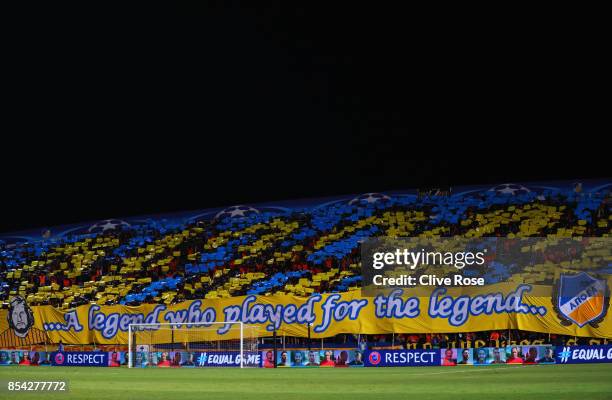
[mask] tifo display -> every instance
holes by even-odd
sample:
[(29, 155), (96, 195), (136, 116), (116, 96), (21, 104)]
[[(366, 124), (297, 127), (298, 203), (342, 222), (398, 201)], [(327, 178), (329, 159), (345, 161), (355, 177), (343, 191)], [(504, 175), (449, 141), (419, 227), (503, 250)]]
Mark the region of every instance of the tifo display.
[[(556, 363), (587, 360), (574, 351), (575, 345), (606, 345), (612, 337), (610, 302), (612, 249), (610, 232), (610, 180), (458, 187), (451, 192), (425, 193), (412, 190), (213, 209), (165, 215), (57, 227), (44, 231), (0, 235), (0, 348), (7, 349), (6, 358), (14, 361), (13, 352), (58, 348), (59, 352), (21, 353), (18, 364), (42, 365), (109, 366), (127, 364), (132, 367), (212, 366), (263, 367), (441, 365), (492, 365), (513, 360), (548, 360), (553, 347), (540, 347), (544, 342), (554, 346)], [(372, 282), (365, 274), (371, 259), (373, 272), (389, 285), (371, 293)], [(462, 351), (441, 352), (443, 348), (475, 347), (466, 357)], [(398, 241), (417, 241), (413, 247), (398, 247)], [(367, 250), (372, 242), (380, 245), (369, 258)], [(507, 345), (521, 342), (521, 346), (509, 351)], [(87, 352), (88, 348), (103, 348), (103, 352)], [(278, 351), (269, 355), (272, 341)]]

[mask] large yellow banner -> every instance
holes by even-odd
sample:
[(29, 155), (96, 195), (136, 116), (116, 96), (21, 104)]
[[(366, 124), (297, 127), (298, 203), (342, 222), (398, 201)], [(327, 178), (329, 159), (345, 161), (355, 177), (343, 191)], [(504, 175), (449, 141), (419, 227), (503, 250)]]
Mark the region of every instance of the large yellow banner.
[[(562, 299), (560, 289), (546, 286), (506, 283), (486, 286), (448, 289), (439, 288), (424, 294), (417, 289), (398, 289), (373, 297), (363, 297), (360, 290), (334, 294), (315, 295), (307, 298), (290, 296), (247, 296), (209, 300), (195, 300), (169, 306), (157, 304), (145, 304), (137, 307), (85, 305), (64, 313), (48, 305), (30, 307), (20, 298), (12, 299), (10, 310), (0, 310), (0, 346), (13, 346), (44, 341), (68, 344), (128, 344), (128, 325), (135, 323), (197, 323), (239, 321), (257, 327), (259, 336), (271, 336), (275, 329), (282, 335), (306, 337), (308, 333), (307, 323), (311, 325), (311, 337), (316, 338), (328, 337), (343, 333), (380, 334), (385, 333), (446, 333), (512, 329), (587, 337), (612, 338), (612, 322), (607, 314), (610, 310), (608, 289), (612, 283), (612, 276), (606, 280), (592, 280), (591, 286)], [(214, 325), (214, 331), (222, 339), (234, 337), (237, 331), (229, 325)]]

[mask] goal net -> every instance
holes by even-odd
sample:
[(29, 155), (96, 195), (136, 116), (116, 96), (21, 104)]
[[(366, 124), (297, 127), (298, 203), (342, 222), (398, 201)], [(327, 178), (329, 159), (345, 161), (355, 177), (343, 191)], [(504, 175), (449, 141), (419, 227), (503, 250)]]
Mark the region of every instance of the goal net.
[(258, 367), (260, 363), (260, 355), (258, 351), (258, 330), (256, 326), (246, 325), (241, 322), (216, 322), (212, 323), (154, 323), (130, 324), (128, 328), (129, 340), (128, 367), (132, 368), (157, 367)]

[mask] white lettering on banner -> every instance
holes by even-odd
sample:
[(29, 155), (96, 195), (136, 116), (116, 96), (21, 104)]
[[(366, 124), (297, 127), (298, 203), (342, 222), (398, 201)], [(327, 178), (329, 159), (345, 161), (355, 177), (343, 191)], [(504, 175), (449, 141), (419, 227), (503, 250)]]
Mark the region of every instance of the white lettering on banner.
[(607, 359), (612, 360), (612, 347), (605, 355), (604, 353), (604, 349), (583, 349), (573, 350), (572, 355), (572, 359), (577, 360), (605, 360)]
[(395, 352), (391, 353), (385, 353), (385, 362), (388, 364), (405, 364), (416, 363), (429, 364), (434, 362), (434, 358), (435, 352)]
[(85, 363), (92, 364), (103, 364), (104, 354), (73, 354), (67, 353), (66, 357), (68, 364), (81, 364)]
[[(202, 353), (199, 358), (199, 366), (210, 365), (240, 365), (241, 361), (241, 358), (240, 354), (235, 355), (231, 354), (212, 354)], [(244, 365), (260, 365), (260, 354), (245, 354), (244, 359)]]
[(500, 293), (491, 293), (482, 295), (453, 297), (451, 296), (442, 296), (447, 292), (447, 288), (439, 288), (433, 291), (430, 297), (429, 312), (429, 316), (433, 318), (448, 318), (449, 323), (454, 326), (460, 326), (467, 322), (470, 316), (475, 316), (483, 314), (488, 315), (506, 313), (518, 313), (538, 315), (545, 315), (547, 311), (545, 307), (538, 307), (529, 305), (524, 303), (523, 298), (526, 293), (532, 290), (532, 285), (521, 284), (512, 292), (505, 296)]
[[(100, 331), (103, 337), (107, 339), (114, 338), (118, 331), (127, 331), (130, 324), (141, 323), (157, 323), (160, 313), (166, 309), (166, 305), (157, 305), (152, 312), (145, 316), (140, 313), (133, 314), (129, 313), (125, 314), (113, 313), (107, 315), (100, 311), (101, 307), (97, 305), (90, 305), (88, 312), (88, 325), (90, 330)], [(158, 327), (152, 327), (147, 328), (150, 329), (158, 329)]]
[[(224, 308), (225, 322), (233, 322), (241, 321), (248, 324), (262, 324), (269, 321), (271, 323), (265, 327), (269, 331), (278, 330), (283, 322), (300, 324), (311, 323), (315, 322), (314, 304), (322, 299), (320, 295), (314, 295), (309, 298), (307, 302), (298, 307), (292, 304), (286, 305), (278, 304), (275, 306), (271, 304), (260, 304), (256, 303), (257, 297), (253, 295), (249, 295), (243, 300), (242, 305), (232, 305)], [(228, 323), (218, 329), (217, 333), (221, 335), (227, 333), (233, 325)]]

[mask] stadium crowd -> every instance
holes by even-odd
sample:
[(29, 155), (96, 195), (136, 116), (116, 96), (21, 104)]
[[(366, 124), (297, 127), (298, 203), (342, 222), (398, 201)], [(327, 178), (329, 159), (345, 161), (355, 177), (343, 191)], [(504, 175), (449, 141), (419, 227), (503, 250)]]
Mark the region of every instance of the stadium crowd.
[(348, 203), (337, 203), (311, 210), (294, 210), (290, 212), (253, 212), (250, 206), (224, 213), (214, 219), (193, 221), (183, 224), (169, 224), (160, 219), (133, 225), (123, 223), (103, 225), (97, 230), (56, 240), (0, 246), (0, 298), (5, 308), (10, 295), (23, 295), (30, 305), (49, 305), (66, 309), (89, 303), (106, 304), (177, 303), (185, 300), (257, 294), (290, 293), (298, 295), (352, 290), (361, 286), (359, 242), (367, 237), (386, 236), (452, 236), (475, 237), (483, 236), (516, 237), (556, 235), (560, 237), (599, 236), (610, 234), (610, 192), (582, 194), (578, 191), (546, 191), (537, 193), (520, 189), (510, 192), (488, 191), (457, 198), (448, 196), (424, 196), (417, 198), (390, 198), (386, 196), (358, 198)]

